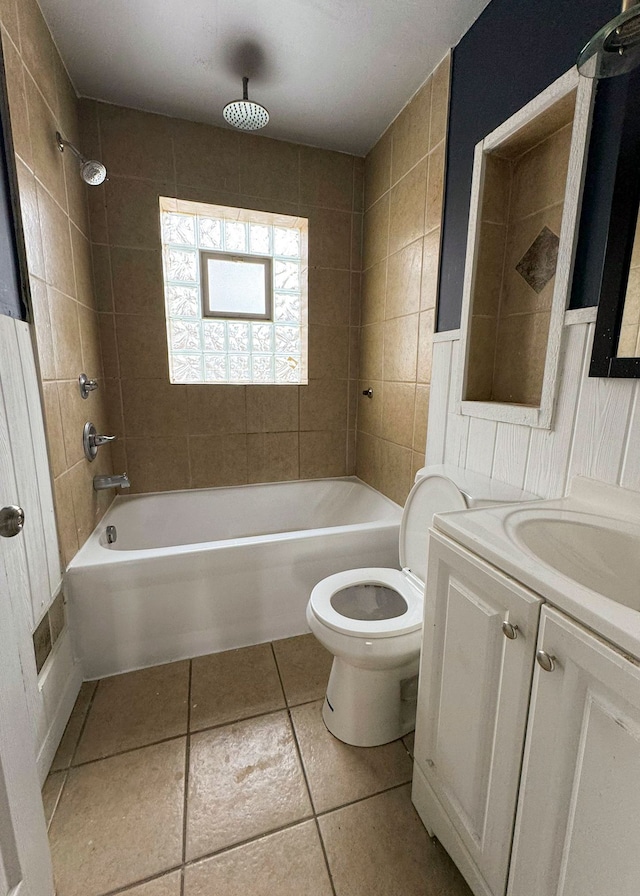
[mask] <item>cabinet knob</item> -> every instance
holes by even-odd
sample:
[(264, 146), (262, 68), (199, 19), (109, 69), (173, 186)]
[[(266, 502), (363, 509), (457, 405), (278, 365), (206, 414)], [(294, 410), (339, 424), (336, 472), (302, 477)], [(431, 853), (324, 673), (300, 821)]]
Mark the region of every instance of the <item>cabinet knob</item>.
[(547, 672), (554, 671), (556, 663), (556, 657), (551, 655), (541, 649), (536, 652), (536, 659), (541, 668)]
[(502, 624), (502, 631), (506, 638), (510, 640), (515, 640), (517, 637), (519, 631), (518, 626), (510, 623), (505, 620)]

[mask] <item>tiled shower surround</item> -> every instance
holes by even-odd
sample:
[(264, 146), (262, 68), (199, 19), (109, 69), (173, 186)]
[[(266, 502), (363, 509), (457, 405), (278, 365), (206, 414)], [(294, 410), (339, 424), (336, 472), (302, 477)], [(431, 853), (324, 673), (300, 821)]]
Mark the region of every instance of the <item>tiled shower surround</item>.
[[(415, 471), (424, 464), (431, 372), (431, 350), (439, 264), (449, 86), (449, 57), (445, 59), (378, 141), (365, 159), (365, 192), (359, 401), (357, 423), (357, 475), (402, 505), (411, 486)], [(361, 396), (364, 390), (373, 388), (373, 398)]]
[[(91, 101), (81, 101), (82, 150), (106, 163), (110, 181), (89, 192), (92, 248), (110, 426), (118, 436), (113, 455), (117, 471), (127, 470), (134, 492), (216, 486), (348, 474), (355, 470), (355, 430), (359, 324), (363, 159)], [(309, 218), (309, 282), (308, 385), (182, 385), (169, 383), (158, 204), (159, 196)]]

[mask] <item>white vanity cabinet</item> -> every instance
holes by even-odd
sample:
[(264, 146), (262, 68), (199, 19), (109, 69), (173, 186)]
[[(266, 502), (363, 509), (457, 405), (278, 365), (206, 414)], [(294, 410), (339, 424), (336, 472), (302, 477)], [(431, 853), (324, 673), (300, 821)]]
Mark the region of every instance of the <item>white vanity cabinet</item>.
[(553, 658), (553, 671), (546, 671), (536, 662), (508, 891), (509, 896), (639, 896), (640, 884), (640, 665), (556, 610), (546, 606), (542, 610), (538, 648)]
[(640, 893), (640, 663), (551, 606), (534, 593), (442, 534), (434, 532), (430, 535), (424, 635), (415, 748), (413, 801), (427, 829), (441, 841), (477, 896), (636, 896)]
[(505, 893), (508, 871), (541, 598), (450, 540), (434, 532), (430, 534), (424, 633), (416, 730), (413, 801), (429, 831), (438, 837), (478, 895), (495, 896)]

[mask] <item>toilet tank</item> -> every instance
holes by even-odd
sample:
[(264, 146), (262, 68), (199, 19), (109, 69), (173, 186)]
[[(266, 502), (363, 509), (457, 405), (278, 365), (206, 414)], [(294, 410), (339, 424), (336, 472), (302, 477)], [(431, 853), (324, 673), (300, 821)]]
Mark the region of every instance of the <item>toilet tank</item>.
[(437, 475), (450, 479), (462, 493), (468, 508), (486, 506), (491, 504), (516, 503), (535, 500), (539, 500), (540, 496), (494, 479), (473, 471), (467, 470), (448, 464), (441, 465), (429, 465), (419, 469), (415, 477), (416, 482), (424, 477)]

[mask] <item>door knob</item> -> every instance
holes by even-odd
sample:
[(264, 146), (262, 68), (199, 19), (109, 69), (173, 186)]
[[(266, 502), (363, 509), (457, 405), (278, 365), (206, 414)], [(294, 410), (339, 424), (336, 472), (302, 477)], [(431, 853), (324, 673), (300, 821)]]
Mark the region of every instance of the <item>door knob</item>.
[(24, 524), (25, 516), (24, 511), (21, 507), (14, 505), (9, 505), (4, 507), (0, 511), (0, 536), (5, 538), (14, 537), (22, 531)]

